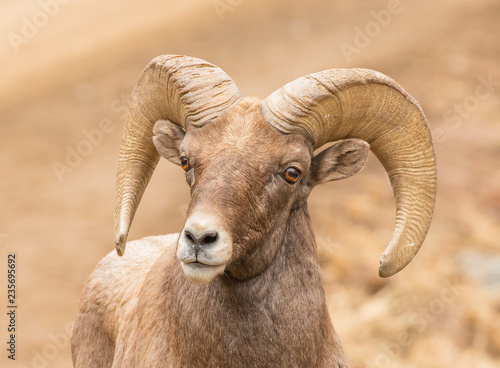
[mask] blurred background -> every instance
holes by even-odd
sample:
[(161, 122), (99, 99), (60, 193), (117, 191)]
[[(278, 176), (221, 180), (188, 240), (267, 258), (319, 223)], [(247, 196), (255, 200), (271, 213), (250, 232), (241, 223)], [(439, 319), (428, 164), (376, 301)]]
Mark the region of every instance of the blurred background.
[[(0, 3), (0, 57), (2, 68), (0, 87), (0, 305), (1, 367), (71, 367), (69, 333), (84, 283), (99, 259), (113, 249), (113, 211), (115, 170), (128, 99), (144, 67), (158, 54), (182, 54), (202, 58), (221, 67), (233, 78), (244, 94), (264, 97), (294, 78), (325, 69), (360, 67), (378, 70), (392, 77), (421, 103), (433, 132), (438, 161), (438, 199), (433, 223), (420, 253), (408, 267), (390, 279), (378, 278), (379, 257), (391, 238), (395, 217), (394, 200), (387, 175), (372, 154), (366, 168), (350, 179), (317, 187), (309, 199), (331, 316), (352, 368), (419, 367), (500, 367), (500, 75), (500, 3), (496, 0), (449, 0), (437, 1), (385, 0), (360, 1), (308, 0), (182, 0), (107, 1), (81, 0), (5, 0)], [(136, 216), (129, 239), (180, 231), (190, 195), (181, 169), (163, 160), (158, 166)], [(18, 284), (17, 361), (7, 360), (7, 253), (17, 252)]]

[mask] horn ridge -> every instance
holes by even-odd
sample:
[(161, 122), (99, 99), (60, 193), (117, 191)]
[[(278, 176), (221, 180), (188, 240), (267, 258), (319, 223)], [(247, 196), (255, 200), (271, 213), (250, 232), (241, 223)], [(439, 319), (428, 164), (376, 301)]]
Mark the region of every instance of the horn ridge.
[(333, 69), (301, 77), (283, 86), (262, 101), (261, 112), (266, 121), (284, 134), (302, 134), (309, 138), (314, 148), (318, 148), (327, 142), (349, 138), (359, 138), (368, 142), (372, 151), (380, 161), (388, 174), (393, 190), (396, 203), (396, 222), (393, 237), (381, 258), (379, 273), (382, 277), (388, 277), (398, 272), (410, 262), (419, 250), (429, 228), (435, 203), (436, 187), (436, 166), (434, 149), (426, 117), (417, 101), (398, 84), (384, 74), (367, 69)]
[(117, 171), (115, 205), (115, 246), (119, 255), (123, 255), (130, 226), (145, 189), (160, 158), (153, 143), (153, 127), (157, 120), (166, 119), (186, 129), (191, 125), (199, 127), (216, 120), (233, 108), (242, 98), (241, 93), (230, 77), (217, 66), (197, 58), (175, 55), (162, 55), (153, 59), (144, 70), (133, 92), (123, 135)]

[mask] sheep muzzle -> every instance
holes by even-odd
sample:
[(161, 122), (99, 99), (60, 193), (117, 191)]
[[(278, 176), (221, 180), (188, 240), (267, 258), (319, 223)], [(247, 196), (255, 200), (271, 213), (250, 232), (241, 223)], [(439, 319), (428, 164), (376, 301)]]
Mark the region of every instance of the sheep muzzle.
[(217, 276), (223, 273), (232, 255), (232, 240), (230, 235), (220, 223), (216, 215), (213, 215), (204, 211), (200, 211), (191, 215), (187, 220), (178, 242), (177, 257), (181, 262), (182, 268), (187, 278), (196, 283), (205, 284), (211, 281)]

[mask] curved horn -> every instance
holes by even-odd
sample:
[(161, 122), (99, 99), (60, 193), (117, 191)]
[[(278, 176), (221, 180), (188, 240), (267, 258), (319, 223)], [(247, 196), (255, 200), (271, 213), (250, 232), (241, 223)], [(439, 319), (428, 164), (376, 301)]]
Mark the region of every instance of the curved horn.
[(115, 246), (119, 255), (123, 255), (129, 228), (141, 198), (160, 157), (153, 143), (153, 126), (159, 119), (167, 119), (185, 129), (189, 126), (200, 127), (220, 117), (236, 105), (242, 97), (241, 93), (230, 77), (219, 68), (200, 59), (174, 55), (164, 55), (153, 59), (143, 72), (132, 96), (121, 147), (117, 172), (115, 206)]
[(284, 133), (300, 133), (309, 138), (315, 149), (328, 142), (348, 138), (361, 138), (370, 144), (371, 149), (381, 162), (389, 175), (396, 202), (396, 223), (393, 238), (381, 258), (379, 272), (381, 277), (391, 276), (405, 267), (417, 253), (427, 233), (431, 220), (435, 202), (436, 188), (436, 167), (434, 147), (425, 116), (417, 101), (392, 79), (375, 71), (363, 69), (333, 69), (305, 76), (289, 83), (273, 93), (262, 102), (262, 115), (273, 126)]

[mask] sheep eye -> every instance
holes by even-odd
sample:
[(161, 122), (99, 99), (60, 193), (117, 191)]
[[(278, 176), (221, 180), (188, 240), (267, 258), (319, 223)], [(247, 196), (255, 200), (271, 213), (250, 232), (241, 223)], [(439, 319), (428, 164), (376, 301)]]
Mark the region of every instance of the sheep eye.
[(185, 171), (188, 171), (190, 167), (189, 166), (189, 162), (188, 158), (184, 157), (181, 157), (180, 160), (182, 169)]
[(299, 178), (301, 173), (297, 168), (293, 167), (289, 167), (284, 171), (283, 175), (286, 181), (291, 184), (295, 184)]

